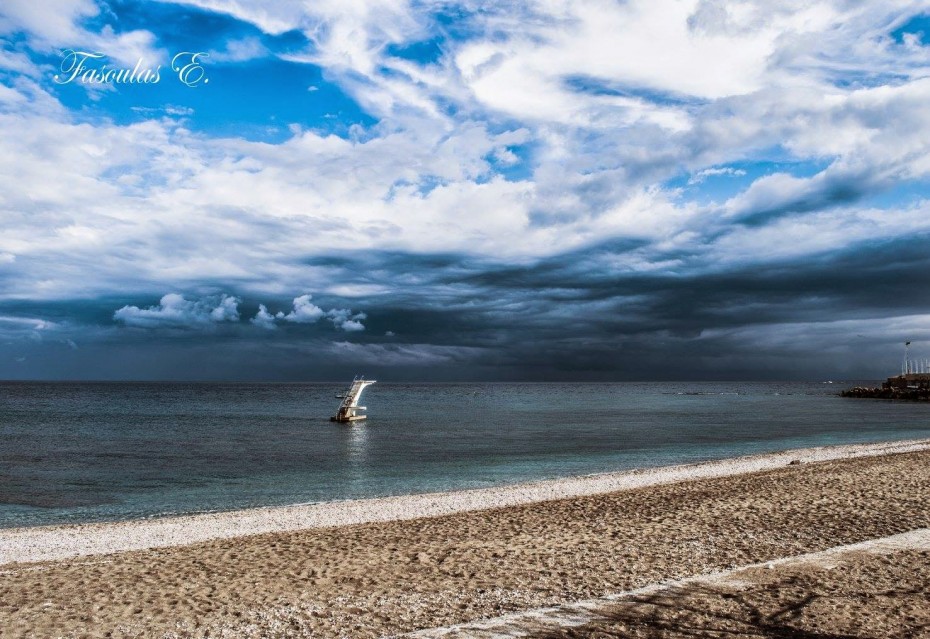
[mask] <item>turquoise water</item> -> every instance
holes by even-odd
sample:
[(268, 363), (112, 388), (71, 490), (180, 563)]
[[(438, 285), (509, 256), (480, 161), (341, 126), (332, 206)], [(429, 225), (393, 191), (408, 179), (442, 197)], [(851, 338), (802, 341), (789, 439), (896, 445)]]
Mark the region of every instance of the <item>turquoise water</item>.
[(0, 383), (0, 527), (109, 520), (498, 485), (523, 481), (689, 462), (808, 446), (930, 437), (930, 405), (838, 398), (839, 389), (853, 384), (796, 383), (440, 384), (392, 384), (381, 382), (367, 389), (363, 398), (371, 418), (351, 426), (331, 423), (343, 384)]

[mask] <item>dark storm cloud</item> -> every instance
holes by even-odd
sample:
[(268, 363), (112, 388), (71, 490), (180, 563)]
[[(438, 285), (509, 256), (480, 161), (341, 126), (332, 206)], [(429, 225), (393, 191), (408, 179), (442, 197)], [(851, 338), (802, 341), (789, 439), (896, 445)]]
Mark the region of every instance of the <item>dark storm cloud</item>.
[[(724, 336), (706, 337), (709, 333), (738, 329), (862, 320), (919, 313), (930, 304), (930, 292), (919, 284), (930, 263), (926, 250), (930, 240), (926, 233), (876, 244), (865, 244), (811, 258), (690, 271), (685, 275), (668, 273), (644, 274), (601, 272), (587, 250), (521, 268), (503, 267), (461, 274), (458, 268), (432, 272), (433, 284), (463, 287), (453, 306), (424, 308), (380, 307), (381, 317), (415, 317), (420, 321), (404, 334), (405, 339), (445, 339), (452, 343), (495, 346), (494, 362), (529, 373), (548, 370), (557, 375), (585, 374), (594, 370), (635, 378), (638, 370), (661, 370), (663, 358), (673, 353), (679, 358), (714, 357), (765, 348), (765, 344), (729, 344)], [(702, 365), (692, 360), (689, 375), (701, 375)], [(775, 351), (765, 354), (775, 361), (782, 359)], [(754, 353), (754, 366), (760, 354)]]
[[(365, 274), (371, 282), (396, 281), (413, 272), (419, 281), (411, 292), (400, 286), (366, 300), (345, 300), (343, 305), (367, 314), (364, 332), (336, 335), (330, 323), (281, 325), (281, 331), (262, 331), (246, 321), (261, 302), (285, 309), (292, 300), (242, 300), (242, 320), (209, 333), (175, 330), (173, 337), (149, 329), (113, 326), (112, 311), (126, 305), (113, 299), (49, 304), (3, 303), (0, 314), (67, 317), (72, 329), (42, 344), (25, 338), (19, 341), (40, 361), (75, 362), (61, 369), (104, 374), (121, 358), (101, 355), (101, 339), (118, 351), (148, 362), (143, 377), (165, 373), (195, 352), (198, 364), (185, 368), (188, 374), (204, 378), (264, 375), (330, 379), (353, 367), (409, 378), (427, 378), (488, 377), (544, 379), (668, 377), (668, 358), (675, 359), (677, 376), (696, 377), (787, 370), (784, 353), (763, 341), (787, 326), (815, 323), (864, 320), (922, 312), (930, 303), (930, 289), (920, 284), (930, 265), (928, 233), (884, 242), (868, 243), (803, 259), (723, 266), (697, 265), (681, 274), (617, 272), (603, 266), (606, 258), (644, 249), (642, 241), (611, 242), (522, 266), (499, 265), (456, 254), (415, 255), (387, 252), (317, 258), (312, 263), (333, 269), (334, 275)], [(64, 335), (83, 346), (62, 355)], [(758, 341), (746, 342), (746, 331), (756, 331)], [(322, 296), (321, 302), (338, 304), (338, 298)], [(104, 336), (87, 341), (81, 334)]]
[[(329, 378), (347, 367), (365, 364), (373, 371), (381, 364), (385, 373), (422, 378), (425, 364), (429, 364), (429, 375), (520, 378), (661, 377), (669, 357), (675, 358), (680, 376), (748, 374), (752, 367), (785, 371), (783, 345), (769, 346), (764, 342), (786, 327), (919, 314), (930, 305), (930, 289), (920, 283), (930, 267), (930, 233), (917, 233), (883, 241), (864, 241), (842, 249), (791, 259), (725, 263), (710, 262), (698, 246), (661, 252), (644, 240), (612, 240), (518, 266), (457, 253), (411, 254), (392, 250), (305, 259), (306, 266), (325, 269), (333, 281), (382, 287), (381, 292), (353, 300), (320, 293), (312, 303), (365, 315), (363, 332), (338, 332), (330, 322), (302, 323), (279, 321), (275, 331), (263, 330), (250, 321), (263, 303), (273, 313), (294, 312), (294, 296), (258, 298), (231, 289), (226, 294), (240, 298), (239, 321), (171, 323), (170, 330), (157, 331), (158, 322), (113, 322), (117, 309), (148, 309), (159, 322), (165, 306), (160, 296), (47, 302), (3, 302), (0, 317), (40, 318), (52, 323), (39, 331), (31, 324), (1, 325), (7, 354), (23, 353), (27, 361), (73, 361), (73, 371), (92, 377), (105, 374), (116, 355), (101, 355), (101, 343), (149, 363), (151, 374), (167, 371), (194, 350), (200, 360), (186, 372), (200, 377), (260, 375)], [(674, 260), (680, 267), (640, 272), (616, 268), (616, 262), (632, 255), (644, 255), (655, 261)], [(203, 316), (216, 307), (190, 295), (191, 310), (205, 304)], [(63, 353), (68, 339), (81, 348)], [(756, 331), (756, 341), (747, 342), (746, 331)], [(6, 376), (12, 370), (7, 357)]]

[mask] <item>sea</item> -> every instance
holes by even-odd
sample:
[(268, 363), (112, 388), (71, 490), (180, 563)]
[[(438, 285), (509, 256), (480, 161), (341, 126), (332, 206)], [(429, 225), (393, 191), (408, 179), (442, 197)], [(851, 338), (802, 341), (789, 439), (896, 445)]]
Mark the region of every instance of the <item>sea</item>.
[(499, 486), (521, 482), (702, 461), (796, 448), (930, 437), (930, 404), (839, 398), (840, 389), (864, 382), (721, 383), (393, 383), (382, 381), (364, 391), (369, 419), (349, 425), (330, 422), (347, 384), (311, 383), (0, 383), (0, 528), (136, 519), (256, 507)]

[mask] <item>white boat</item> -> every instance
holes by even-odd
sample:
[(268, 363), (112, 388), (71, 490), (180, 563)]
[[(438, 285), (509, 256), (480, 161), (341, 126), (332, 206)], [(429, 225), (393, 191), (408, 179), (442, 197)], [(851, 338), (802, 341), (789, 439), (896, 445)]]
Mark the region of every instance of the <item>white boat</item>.
[(354, 378), (349, 390), (343, 396), (337, 396), (343, 400), (335, 416), (331, 417), (331, 421), (340, 422), (352, 422), (366, 419), (367, 415), (358, 413), (358, 411), (363, 411), (368, 409), (364, 406), (358, 405), (363, 390), (370, 385), (376, 383), (376, 380), (365, 380), (363, 376)]

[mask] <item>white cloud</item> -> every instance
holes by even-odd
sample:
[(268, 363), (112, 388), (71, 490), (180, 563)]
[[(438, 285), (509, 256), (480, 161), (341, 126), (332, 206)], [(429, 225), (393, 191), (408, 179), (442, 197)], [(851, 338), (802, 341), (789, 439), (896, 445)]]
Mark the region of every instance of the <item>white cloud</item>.
[[(0, 69), (19, 73), (31, 78), (35, 79), (39, 77), (41, 72), (39, 66), (32, 62), (26, 54), (5, 49), (0, 50)], [(1, 31), (3, 26), (0, 26)]]
[(4, 325), (7, 327), (12, 327), (31, 330), (29, 331), (42, 331), (51, 329), (56, 327), (56, 323), (38, 318), (34, 318), (11, 316), (0, 316), (0, 325)]
[(161, 298), (158, 306), (143, 308), (127, 305), (114, 312), (114, 319), (128, 326), (148, 328), (164, 327), (189, 328), (210, 326), (222, 322), (239, 322), (238, 306), (239, 299), (231, 296), (223, 295), (219, 298), (205, 298), (198, 300), (188, 300), (180, 294), (167, 294)]
[(212, 50), (208, 53), (209, 61), (217, 63), (226, 62), (241, 62), (264, 57), (269, 55), (269, 51), (261, 42), (261, 40), (255, 37), (247, 37), (241, 39), (229, 41), (223, 50)]
[(314, 323), (326, 315), (322, 309), (311, 302), (312, 295), (306, 294), (293, 299), (293, 310), (286, 314), (282, 312), (276, 313), (276, 318), (289, 322), (300, 323)]
[(688, 181), (688, 185), (694, 185), (702, 183), (709, 177), (723, 176), (736, 177), (746, 176), (746, 170), (738, 169), (731, 167), (718, 167), (720, 168), (711, 167), (700, 171), (694, 174)]
[(353, 314), (351, 310), (347, 309), (332, 309), (326, 313), (327, 318), (332, 321), (336, 328), (348, 332), (364, 331), (366, 327), (359, 321), (367, 318), (366, 313), (357, 313)]
[(37, 10), (37, 4), (28, 0), (6, 0), (0, 15), (0, 27), (4, 31), (24, 30), (43, 42), (58, 45), (73, 44), (84, 35), (76, 23), (99, 14), (99, 8), (94, 0), (48, 0), (44, 2), (41, 11)]
[(190, 116), (194, 114), (194, 110), (192, 108), (188, 107), (173, 105), (165, 105), (164, 110), (165, 114), (170, 116), (185, 117)]
[(166, 60), (165, 52), (156, 46), (156, 37), (149, 31), (139, 30), (117, 33), (107, 24), (99, 31), (90, 31), (81, 26), (82, 22), (99, 14), (101, 8), (92, 0), (46, 0), (38, 7), (36, 3), (28, 0), (5, 0), (0, 11), (0, 32), (10, 33), (21, 31), (27, 34), (34, 49), (58, 53), (62, 48), (103, 53), (112, 60), (131, 67), (141, 58), (152, 67)]
[(369, 296), (389, 293), (391, 289), (385, 285), (367, 284), (335, 284), (327, 288), (328, 293), (342, 297), (369, 297)]
[[(293, 310), (288, 313), (278, 312), (273, 318), (283, 321), (295, 323), (315, 323), (324, 317), (332, 322), (336, 328), (348, 332), (363, 331), (366, 327), (359, 321), (367, 318), (366, 313), (354, 313), (348, 309), (332, 309), (325, 311), (311, 302), (312, 295), (306, 294), (293, 299)], [(263, 319), (261, 324), (267, 328), (273, 327), (265, 325), (267, 320)], [(263, 305), (260, 309), (259, 316), (265, 310)]]
[[(276, 35), (292, 30), (304, 22), (305, 9), (306, 3), (301, 0), (279, 0), (272, 4), (251, 0), (180, 0), (179, 3), (195, 6), (207, 11), (222, 13), (232, 16), (243, 21), (253, 23), (266, 33)], [(175, 0), (161, 0), (165, 1), (177, 1)]]
[(341, 321), (340, 323), (336, 324), (338, 328), (347, 332), (364, 331), (365, 327), (361, 322), (353, 319)]
[(275, 317), (269, 312), (264, 304), (260, 304), (259, 309), (255, 316), (249, 321), (254, 325), (265, 329), (272, 330), (276, 329), (275, 321)]
[(25, 341), (30, 342), (43, 342), (51, 335), (60, 335), (65, 328), (63, 324), (36, 317), (29, 317), (0, 315), (0, 339), (15, 342)]
[(791, 216), (765, 225), (733, 228), (718, 240), (714, 248), (714, 265), (719, 268), (731, 263), (761, 263), (803, 258), (808, 255), (821, 255), (841, 247), (853, 247), (860, 244), (888, 241), (904, 234), (930, 233), (930, 202), (922, 201), (910, 207), (893, 211), (879, 209), (847, 206), (821, 211), (804, 216)]
[(238, 298), (224, 295), (219, 303), (210, 313), (210, 319), (215, 322), (219, 322), (228, 321), (235, 322), (239, 321), (239, 314), (237, 306), (239, 302)]

